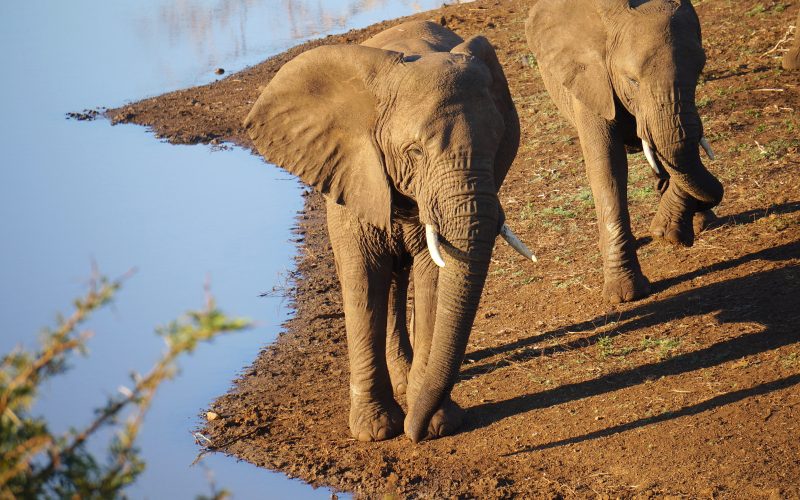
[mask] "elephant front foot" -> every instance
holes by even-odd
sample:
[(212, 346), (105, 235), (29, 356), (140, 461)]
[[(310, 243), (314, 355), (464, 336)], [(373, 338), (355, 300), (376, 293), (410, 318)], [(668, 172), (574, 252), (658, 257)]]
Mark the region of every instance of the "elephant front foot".
[(351, 403), (349, 419), (349, 426), (353, 437), (361, 441), (379, 441), (393, 438), (403, 432), (404, 413), (396, 401), (391, 397), (386, 401), (381, 400), (364, 395), (351, 395)]
[(628, 272), (622, 273), (606, 274), (603, 292), (604, 299), (610, 303), (615, 304), (637, 300), (647, 296), (650, 292), (650, 284), (648, 279), (640, 272)]
[(696, 202), (692, 197), (678, 188), (674, 183), (670, 183), (660, 201), (658, 209), (650, 225), (650, 232), (654, 238), (664, 240), (671, 244), (689, 247), (693, 245), (695, 236), (694, 221)]
[(712, 227), (716, 223), (718, 219), (716, 215), (711, 209), (698, 212), (696, 212), (693, 217), (693, 226), (694, 234), (696, 235)]
[[(447, 397), (441, 407), (435, 412), (430, 421), (425, 439), (434, 439), (450, 435), (455, 434), (462, 425), (465, 411), (451, 399)], [(406, 434), (411, 435), (408, 426), (408, 421), (406, 421), (407, 426), (406, 430)]]
[(687, 247), (693, 246), (695, 232), (691, 215), (674, 219), (670, 219), (658, 213), (657, 213), (652, 222), (650, 227), (650, 231), (653, 237), (657, 239), (662, 239), (667, 242), (676, 245)]
[(454, 434), (462, 425), (465, 411), (462, 408), (448, 397), (442, 405), (442, 407), (434, 414), (428, 427), (428, 438), (433, 439)]

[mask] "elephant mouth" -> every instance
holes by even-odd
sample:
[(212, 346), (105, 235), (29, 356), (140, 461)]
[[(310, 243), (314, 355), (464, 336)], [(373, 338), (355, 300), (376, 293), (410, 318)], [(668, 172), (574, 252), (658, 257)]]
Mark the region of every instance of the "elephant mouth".
[[(448, 255), (459, 261), (467, 263), (472, 260), (468, 253), (458, 248), (438, 233), (435, 227), (431, 224), (425, 224), (426, 241), (430, 256), (436, 265), (440, 267), (445, 267), (445, 262), (441, 254), (441, 249), (444, 248)], [(516, 251), (524, 257), (534, 262), (539, 262), (534, 253), (527, 247), (511, 229), (507, 224), (503, 223), (500, 229), (499, 233), (508, 244)]]
[[(668, 178), (669, 174), (663, 165), (659, 157), (659, 153), (655, 150), (652, 147), (646, 140), (642, 139), (642, 148), (648, 163), (659, 178)], [(715, 160), (715, 155), (707, 139), (703, 135), (699, 142), (699, 147), (703, 149), (710, 160)]]

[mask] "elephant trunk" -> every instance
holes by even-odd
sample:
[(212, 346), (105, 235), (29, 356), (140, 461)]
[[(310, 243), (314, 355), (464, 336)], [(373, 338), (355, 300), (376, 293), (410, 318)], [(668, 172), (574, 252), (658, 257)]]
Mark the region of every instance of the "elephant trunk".
[(439, 270), (436, 313), (429, 357), (421, 382), (419, 395), (413, 403), (406, 421), (406, 433), (415, 443), (425, 438), (432, 417), (448, 396), (457, 379), (487, 274), (494, 244), (501, 223), (499, 206), (491, 168), (479, 169), (476, 173), (474, 164), (467, 173), (450, 169), (441, 185), (446, 198), (439, 197), (438, 220), (441, 244), (447, 265)]
[(660, 162), (673, 183), (694, 198), (697, 202), (696, 211), (708, 210), (721, 202), (724, 191), (722, 184), (703, 164), (700, 154), (700, 144), (703, 137), (703, 129), (701, 120), (694, 103), (694, 89), (685, 92), (683, 98), (672, 99), (663, 101), (656, 106), (659, 111), (639, 123), (639, 136), (653, 147)]

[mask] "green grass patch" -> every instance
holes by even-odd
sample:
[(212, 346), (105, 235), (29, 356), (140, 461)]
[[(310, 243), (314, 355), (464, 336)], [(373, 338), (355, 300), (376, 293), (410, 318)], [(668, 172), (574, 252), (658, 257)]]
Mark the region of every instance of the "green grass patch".
[(655, 353), (659, 359), (665, 359), (671, 356), (673, 351), (679, 347), (680, 343), (679, 339), (667, 337), (659, 339), (650, 338), (649, 336), (642, 339), (640, 346), (643, 351), (648, 352)]
[(630, 346), (620, 347), (615, 347), (615, 340), (609, 336), (600, 336), (597, 342), (598, 354), (601, 358), (616, 357), (625, 357), (636, 349)]
[(748, 11), (746, 13), (747, 16), (752, 17), (757, 15), (762, 14), (767, 10), (764, 5), (765, 4), (760, 3), (758, 4), (757, 4), (752, 8)]

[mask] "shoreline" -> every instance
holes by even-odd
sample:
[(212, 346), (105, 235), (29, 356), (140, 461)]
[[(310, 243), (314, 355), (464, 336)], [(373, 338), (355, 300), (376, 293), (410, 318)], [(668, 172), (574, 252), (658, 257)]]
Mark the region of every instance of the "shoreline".
[[(221, 416), (203, 431), (221, 452), (310, 483), (363, 495), (502, 497), (664, 496), (799, 495), (800, 472), (789, 465), (800, 458), (800, 400), (796, 390), (800, 375), (799, 313), (791, 300), (800, 285), (800, 144), (791, 143), (789, 125), (800, 131), (800, 83), (761, 54), (773, 46), (796, 15), (796, 9), (759, 16), (742, 16), (721, 0), (707, 0), (695, 6), (703, 22), (708, 60), (705, 83), (698, 90), (706, 123), (725, 159), (709, 165), (721, 173), (728, 192), (718, 212), (722, 222), (687, 250), (649, 241), (646, 231), (657, 201), (642, 155), (631, 156), (631, 214), (643, 269), (655, 284), (653, 296), (620, 307), (603, 304), (598, 295), (602, 285), (594, 217), (576, 134), (555, 111), (526, 47), (522, 27), (528, 3), (483, 1), (451, 6), (308, 42), (212, 84), (172, 92), (108, 111), (112, 123), (134, 123), (149, 127), (157, 137), (175, 144), (235, 144), (253, 151), (240, 123), (262, 88), (282, 64), (308, 48), (331, 43), (355, 43), (406, 19), (435, 19), (463, 36), (482, 33), (496, 46), (522, 121), (522, 147), (500, 194), (511, 224), (541, 258), (533, 268), (498, 243), (454, 398), (468, 411), (463, 428), (457, 435), (413, 446), (404, 436), (376, 444), (353, 441), (347, 428), (348, 372), (341, 298), (327, 236), (322, 196), (308, 192), (296, 226), (299, 238), (292, 302), (295, 313), (280, 334), (209, 408)], [(753, 50), (746, 60), (738, 49), (742, 42)], [(753, 144), (753, 136), (768, 151), (766, 156)], [(784, 92), (757, 92), (764, 88), (784, 88)], [(744, 43), (741, 33), (755, 33)]]

